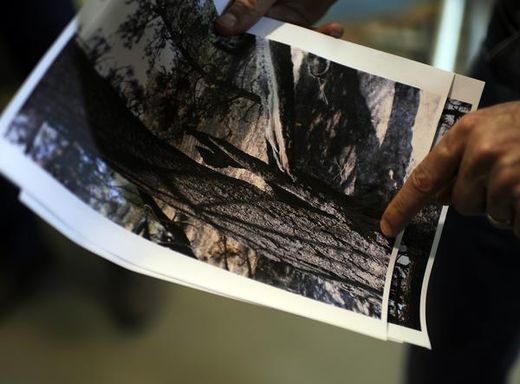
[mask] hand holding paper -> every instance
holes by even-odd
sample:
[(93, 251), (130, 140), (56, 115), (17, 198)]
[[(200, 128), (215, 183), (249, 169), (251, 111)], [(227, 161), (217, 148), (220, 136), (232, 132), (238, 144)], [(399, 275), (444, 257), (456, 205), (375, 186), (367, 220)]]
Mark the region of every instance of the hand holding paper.
[[(279, 20), (306, 27), (309, 27), (319, 19), (336, 0), (329, 0), (320, 1), (310, 0), (259, 0), (255, 1), (249, 0), (234, 0), (219, 19), (216, 22), (216, 28), (218, 32), (224, 35), (231, 35), (244, 32), (253, 26), (261, 17), (266, 16)], [(328, 23), (317, 28), (316, 31), (338, 38), (343, 35), (343, 26), (337, 23)]]

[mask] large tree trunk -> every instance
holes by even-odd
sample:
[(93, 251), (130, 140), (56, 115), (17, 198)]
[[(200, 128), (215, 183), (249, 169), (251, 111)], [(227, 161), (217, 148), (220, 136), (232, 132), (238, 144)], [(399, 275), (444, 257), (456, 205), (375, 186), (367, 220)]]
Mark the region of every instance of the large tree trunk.
[[(287, 191), (294, 199), (281, 198), (277, 195), (260, 189), (246, 182), (229, 177), (200, 164), (175, 148), (152, 135), (137, 118), (130, 114), (116, 93), (93, 69), (83, 54), (79, 53), (77, 59), (82, 75), (84, 106), (99, 149), (110, 165), (147, 193), (173, 207), (180, 212), (209, 224), (222, 233), (245, 244), (262, 257), (287, 263), (298, 269), (326, 278), (343, 282), (363, 289), (367, 295), (382, 294), (388, 259), (391, 249), (389, 242), (379, 234), (375, 222), (363, 233), (356, 231), (355, 218), (363, 219), (362, 215), (355, 212), (324, 211), (314, 202), (322, 198), (324, 207), (331, 206), (331, 201), (326, 201), (309, 186), (305, 194), (288, 189), (284, 174), (274, 174), (271, 167), (231, 146), (234, 152), (216, 139), (204, 134), (198, 135), (216, 143), (212, 149), (221, 151), (226, 156), (259, 175), (270, 175), (269, 183)], [(336, 196), (338, 208), (343, 203), (343, 197), (331, 190), (327, 198), (332, 200)]]

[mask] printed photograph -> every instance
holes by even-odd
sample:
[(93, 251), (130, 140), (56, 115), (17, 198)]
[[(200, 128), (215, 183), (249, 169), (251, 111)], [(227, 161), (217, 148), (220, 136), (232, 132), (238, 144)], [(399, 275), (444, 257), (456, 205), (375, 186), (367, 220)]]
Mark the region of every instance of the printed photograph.
[[(390, 294), (388, 313), (388, 322), (420, 331), (421, 330), (420, 315), (421, 293), (431, 248), (433, 244), (442, 209), (442, 205), (438, 203), (432, 203), (421, 210), (406, 228), (401, 242), (393, 273)], [(439, 141), (455, 123), (472, 109), (471, 104), (448, 98), (444, 108), (436, 135), (435, 144)]]
[(150, 241), (221, 268), (288, 291), (375, 318), (381, 318), (383, 292), (393, 243), (379, 234), (379, 216), (416, 163), (414, 154), (420, 141), (414, 133), (432, 124), (433, 114), (442, 98), (422, 90), (337, 64), (298, 49), (247, 34), (232, 38), (222, 38), (212, 31), (216, 12), (212, 1), (194, 0), (113, 0), (108, 12), (96, 20), (84, 21), (75, 39), (71, 40), (47, 72), (7, 131), (7, 139), (93, 209), (130, 231)]

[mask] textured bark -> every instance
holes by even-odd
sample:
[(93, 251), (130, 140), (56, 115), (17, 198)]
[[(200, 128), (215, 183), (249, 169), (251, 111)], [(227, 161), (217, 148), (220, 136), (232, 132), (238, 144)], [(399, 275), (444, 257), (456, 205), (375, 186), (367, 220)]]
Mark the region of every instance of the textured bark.
[[(88, 170), (106, 163), (126, 179), (125, 184), (138, 200), (112, 201), (116, 213), (122, 213), (115, 221), (153, 241), (198, 258), (282, 288), (372, 316), (379, 316), (391, 245), (378, 231), (377, 214), (384, 199), (399, 182), (409, 158), (414, 109), (407, 111), (404, 104), (414, 106), (419, 100), (415, 90), (301, 52), (301, 62), (295, 66), (295, 49), (278, 43), (254, 40), (250, 35), (234, 39), (217, 38), (212, 31), (214, 11), (209, 3), (130, 0), (130, 9), (137, 5), (113, 35), (104, 35), (103, 27), (78, 46), (71, 43), (53, 69), (54, 83), (45, 81), (43, 95), (35, 96), (36, 107), (52, 94), (58, 94), (55, 106), (49, 102), (48, 119), (72, 144), (71, 164), (63, 164), (64, 156), (51, 165), (55, 176), (75, 193)], [(389, 117), (369, 107), (371, 86), (386, 100), (393, 100), (392, 115), (387, 124), (374, 125), (374, 115), (387, 122)], [(98, 189), (87, 192), (83, 199), (104, 214), (109, 202), (98, 204)], [(133, 49), (133, 54), (110, 57), (113, 43), (115, 53), (124, 47)], [(161, 236), (154, 236), (155, 224), (165, 228)], [(386, 94), (390, 83), (395, 94)], [(67, 103), (75, 108), (62, 110)], [(158, 56), (165, 60), (156, 66)], [(55, 81), (62, 75), (66, 82)], [(131, 217), (131, 226), (124, 221)]]
[[(360, 166), (356, 183), (356, 193), (364, 195), (376, 192), (377, 199), (381, 207), (385, 207), (394, 195), (401, 187), (405, 178), (412, 152), (411, 140), (413, 135), (413, 128), (420, 101), (420, 90), (396, 82), (391, 115), (383, 142), (374, 150), (362, 149), (372, 156), (370, 160), (366, 158), (359, 161)], [(370, 138), (370, 142), (374, 143), (374, 138)]]
[(341, 208), (345, 198), (331, 190), (326, 197), (315, 192), (311, 185), (305, 187), (291, 184), (284, 174), (278, 173), (265, 163), (240, 151), (229, 144), (203, 133), (194, 133), (203, 144), (214, 143), (209, 148), (261, 177), (288, 196), (266, 192), (246, 182), (229, 177), (198, 163), (183, 153), (152, 135), (137, 118), (127, 112), (123, 102), (111, 87), (93, 71), (87, 59), (78, 53), (77, 59), (81, 69), (83, 85), (84, 105), (99, 148), (110, 165), (147, 193), (187, 215), (201, 220), (234, 239), (239, 240), (256, 251), (258, 255), (289, 264), (298, 269), (334, 280), (338, 280), (363, 289), (368, 294), (380, 294), (383, 288), (386, 263), (390, 250), (390, 245), (377, 231), (377, 221), (364, 218), (367, 225), (362, 234), (352, 223), (361, 216), (354, 211), (350, 215)]

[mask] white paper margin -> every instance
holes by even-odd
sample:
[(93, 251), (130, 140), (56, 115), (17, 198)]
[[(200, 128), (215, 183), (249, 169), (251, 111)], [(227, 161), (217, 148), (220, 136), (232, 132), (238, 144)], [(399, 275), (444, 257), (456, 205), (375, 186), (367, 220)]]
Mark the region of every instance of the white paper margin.
[[(431, 343), (428, 332), (426, 313), (428, 287), (438, 246), (441, 238), (448, 210), (446, 205), (442, 209), (426, 268), (421, 289), (420, 312), (420, 322), (421, 330), (416, 330), (388, 322), (388, 339), (394, 341), (398, 340), (431, 349)], [(471, 112), (477, 110), (484, 87), (485, 83), (481, 81), (464, 76), (456, 74), (453, 83), (449, 98), (472, 104)]]

